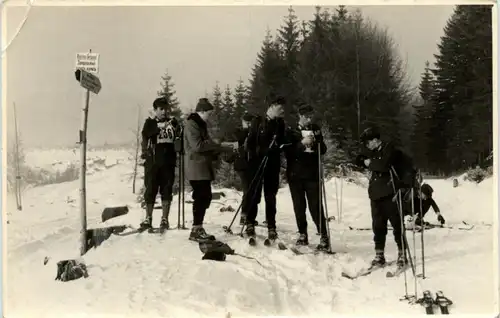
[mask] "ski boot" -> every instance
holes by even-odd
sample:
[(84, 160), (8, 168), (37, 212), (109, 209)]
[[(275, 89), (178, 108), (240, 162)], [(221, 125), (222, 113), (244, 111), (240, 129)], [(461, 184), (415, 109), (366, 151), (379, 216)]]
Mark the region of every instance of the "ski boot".
[(384, 254), (385, 253), (381, 251), (377, 251), (376, 254), (375, 258), (373, 259), (371, 263), (372, 267), (380, 266), (384, 266), (386, 262)]
[(398, 269), (399, 268), (402, 268), (408, 264), (408, 260), (405, 256), (403, 251), (399, 251), (398, 254), (397, 263), (396, 261)]
[(299, 234), (299, 236), (296, 242), (296, 245), (299, 246), (305, 246), (309, 244), (308, 239), (308, 235), (306, 234)]
[(272, 228), (268, 229), (268, 239), (271, 241), (277, 240), (278, 236), (276, 229)]
[(160, 228), (160, 232), (164, 232), (164, 231), (169, 229), (169, 223), (167, 219), (166, 218), (162, 218), (160, 223), (159, 230)]
[(249, 237), (254, 237), (256, 236), (255, 227), (253, 224), (248, 224), (246, 225), (245, 234)]
[(201, 226), (193, 226), (193, 227), (190, 234), (189, 239), (190, 240), (199, 242), (203, 242), (209, 240), (215, 240), (215, 236), (211, 235), (206, 233), (205, 229)]
[(326, 252), (330, 250), (330, 246), (328, 236), (324, 235), (320, 237), (320, 242), (317, 246), (316, 249), (319, 251)]
[(152, 229), (152, 218), (148, 216), (149, 217), (146, 217), (144, 221), (140, 223), (139, 230), (141, 232), (145, 231), (146, 230)]

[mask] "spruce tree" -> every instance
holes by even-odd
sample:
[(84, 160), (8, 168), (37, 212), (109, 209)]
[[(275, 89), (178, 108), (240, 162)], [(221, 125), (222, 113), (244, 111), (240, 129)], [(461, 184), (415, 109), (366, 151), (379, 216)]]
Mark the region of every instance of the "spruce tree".
[(157, 92), (158, 97), (163, 97), (165, 100), (167, 105), (166, 110), (167, 115), (177, 118), (181, 116), (182, 112), (179, 107), (179, 103), (177, 98), (176, 93), (172, 79), (172, 77), (168, 73), (168, 69), (162, 77), (161, 76), (162, 81), (161, 86), (161, 90)]

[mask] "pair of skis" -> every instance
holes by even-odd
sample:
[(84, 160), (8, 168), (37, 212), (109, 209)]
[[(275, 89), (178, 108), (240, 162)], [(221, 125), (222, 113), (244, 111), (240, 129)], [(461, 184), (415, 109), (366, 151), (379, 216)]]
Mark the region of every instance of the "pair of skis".
[[(277, 241), (277, 246), (279, 250), (290, 250), (296, 255), (314, 254), (316, 255), (321, 253), (334, 255), (335, 253), (333, 252), (318, 250), (317, 249), (313, 251), (308, 253), (300, 251), (297, 247), (293, 246), (289, 247), (278, 238), (276, 239), (264, 238), (263, 244), (267, 247), (272, 247)], [(248, 242), (250, 246), (256, 246), (257, 244), (257, 236), (258, 235), (249, 237)]]
[[(367, 276), (376, 271), (379, 270), (386, 268), (395, 264), (397, 264), (395, 260), (387, 262), (383, 265), (372, 265), (369, 267), (359, 272), (354, 275), (349, 274), (345, 272), (342, 272), (341, 276), (349, 279), (354, 280), (360, 277)], [(398, 277), (398, 276), (409, 268), (409, 264), (406, 264), (405, 266), (399, 267), (392, 271), (388, 271), (385, 276), (388, 278)]]
[(436, 297), (433, 299), (431, 292), (427, 290), (423, 292), (423, 297), (417, 300), (416, 302), (424, 307), (426, 311), (426, 314), (430, 315), (434, 315), (434, 306), (438, 306), (440, 308), (441, 314), (449, 314), (449, 307), (454, 303), (450, 299), (446, 297), (442, 291), (436, 291)]

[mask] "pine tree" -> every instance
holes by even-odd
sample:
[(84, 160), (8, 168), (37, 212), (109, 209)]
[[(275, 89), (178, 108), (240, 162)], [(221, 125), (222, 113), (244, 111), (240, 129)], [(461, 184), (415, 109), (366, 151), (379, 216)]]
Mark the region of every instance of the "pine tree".
[(434, 77), (431, 71), (429, 62), (427, 61), (425, 65), (425, 70), (422, 76), (419, 86), (419, 93), (421, 101), (422, 101), (420, 105), (414, 105), (414, 122), (412, 138), (412, 151), (415, 163), (421, 170), (426, 171), (429, 169), (429, 141), (431, 137), (430, 132), (430, 121), (433, 109), (433, 97), (435, 94), (435, 88)]
[(456, 7), (454, 12), (444, 29), (445, 33), (438, 47), (440, 52), (436, 56), (435, 70), (433, 72), (436, 78), (436, 93), (434, 97), (435, 107), (432, 116), (431, 133), (433, 137), (430, 146), (432, 150), (431, 159), (434, 165), (434, 170), (443, 172), (447, 174), (459, 170), (463, 171), (472, 165), (478, 164), (488, 155), (492, 148), (492, 52), (491, 5), (462, 5)]
[(247, 108), (248, 91), (248, 87), (244, 86), (243, 80), (240, 79), (237, 84), (234, 90), (234, 116), (237, 118), (241, 118), (246, 110)]
[(249, 103), (250, 109), (253, 113), (263, 115), (265, 112), (270, 102), (277, 97), (283, 95), (284, 90), (283, 73), (284, 69), (283, 62), (279, 45), (273, 38), (269, 30), (267, 30), (263, 45), (259, 54), (258, 55), (256, 64), (253, 69), (249, 97)]
[(167, 115), (177, 118), (181, 116), (182, 112), (180, 108), (179, 109), (179, 104), (174, 87), (174, 83), (172, 81), (172, 77), (168, 73), (168, 69), (162, 77), (161, 76), (162, 81), (161, 86), (161, 90), (157, 92), (158, 97), (163, 97), (165, 100), (167, 105), (166, 109)]
[(288, 14), (285, 18), (284, 24), (278, 32), (278, 42), (282, 48), (283, 64), (282, 80), (284, 84), (283, 87), (283, 94), (285, 94), (287, 102), (285, 106), (285, 120), (288, 122), (294, 122), (297, 120), (297, 116), (295, 106), (299, 100), (300, 96), (297, 84), (295, 80), (295, 75), (297, 71), (298, 63), (298, 55), (300, 50), (301, 42), (300, 38), (301, 34), (299, 27), (299, 21), (291, 5), (288, 10)]
[(218, 80), (213, 89), (211, 98), (211, 102), (214, 108), (212, 116), (212, 120), (209, 122), (211, 137), (218, 139), (222, 138), (221, 124), (223, 116), (223, 107), (222, 94)]

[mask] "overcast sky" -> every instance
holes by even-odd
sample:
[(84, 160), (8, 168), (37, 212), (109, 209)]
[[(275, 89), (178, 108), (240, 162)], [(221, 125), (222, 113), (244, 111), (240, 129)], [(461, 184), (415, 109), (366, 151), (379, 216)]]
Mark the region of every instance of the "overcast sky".
[[(131, 130), (136, 124), (138, 103), (146, 111), (150, 109), (160, 85), (160, 78), (167, 68), (175, 83), (178, 98), (183, 108), (189, 108), (219, 81), (221, 86), (228, 84), (234, 87), (239, 77), (247, 81), (267, 28), (274, 31), (280, 26), (287, 11), (287, 7), (253, 7), (33, 7), (24, 27), (7, 51), (7, 97), (9, 137), (13, 128), (12, 103), (16, 103), (22, 139), (26, 147), (48, 147), (74, 145), (78, 138), (83, 100), (83, 93), (73, 75), (76, 53), (91, 50), (100, 53), (100, 77), (103, 87), (99, 95), (91, 97), (88, 139), (90, 145), (121, 143), (134, 140)], [(363, 14), (380, 25), (387, 27), (399, 47), (399, 54), (407, 60), (409, 74), (413, 83), (417, 84), (426, 60), (432, 60), (445, 25), (453, 10), (453, 6), (371, 6), (362, 8)], [(26, 8), (10, 6), (7, 10), (7, 40), (11, 39), (26, 12)], [(301, 20), (312, 19), (314, 7), (293, 7)]]

